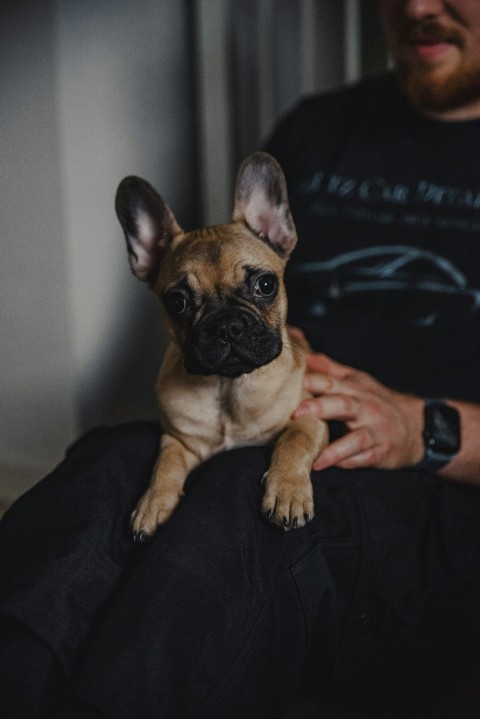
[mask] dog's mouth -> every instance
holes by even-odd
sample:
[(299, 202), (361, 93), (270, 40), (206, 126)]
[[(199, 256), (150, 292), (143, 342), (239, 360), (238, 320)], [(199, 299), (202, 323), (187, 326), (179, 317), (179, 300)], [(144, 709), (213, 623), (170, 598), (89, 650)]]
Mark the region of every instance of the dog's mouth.
[(273, 361), (282, 352), (282, 342), (280, 332), (271, 329), (258, 318), (246, 311), (228, 310), (214, 313), (196, 327), (193, 332), (184, 355), (185, 368), (190, 374), (215, 375), (233, 378), (249, 373)]
[(262, 365), (247, 361), (232, 354), (218, 362), (208, 363), (189, 357), (185, 359), (185, 369), (191, 374), (198, 374), (208, 376), (213, 375), (217, 375), (229, 378), (236, 378), (242, 375), (250, 373)]

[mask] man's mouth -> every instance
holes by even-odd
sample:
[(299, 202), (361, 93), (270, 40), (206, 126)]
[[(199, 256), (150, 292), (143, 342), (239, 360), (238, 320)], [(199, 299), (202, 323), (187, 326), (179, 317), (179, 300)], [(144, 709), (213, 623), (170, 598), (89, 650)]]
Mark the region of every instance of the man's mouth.
[(418, 42), (412, 43), (411, 47), (412, 47), (417, 56), (423, 59), (432, 59), (441, 55), (452, 47), (452, 42), (441, 41), (435, 42), (427, 41), (429, 42)]
[(462, 47), (463, 43), (463, 39), (460, 33), (455, 29), (446, 28), (438, 23), (422, 23), (408, 28), (403, 37), (403, 44), (413, 50), (417, 57), (425, 60), (434, 59), (442, 55), (453, 47)]

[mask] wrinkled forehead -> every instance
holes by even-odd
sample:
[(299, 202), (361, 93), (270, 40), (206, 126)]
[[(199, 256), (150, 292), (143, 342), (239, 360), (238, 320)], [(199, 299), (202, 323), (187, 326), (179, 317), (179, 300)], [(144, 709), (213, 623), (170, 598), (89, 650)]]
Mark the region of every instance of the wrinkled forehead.
[(272, 250), (265, 241), (257, 237), (243, 225), (234, 224), (211, 227), (189, 233), (182, 237), (172, 251), (162, 276), (161, 283), (163, 289), (185, 279), (194, 291), (213, 292), (220, 286), (238, 287), (243, 284), (248, 276), (257, 271), (266, 271), (282, 276), (284, 267), (284, 260)]

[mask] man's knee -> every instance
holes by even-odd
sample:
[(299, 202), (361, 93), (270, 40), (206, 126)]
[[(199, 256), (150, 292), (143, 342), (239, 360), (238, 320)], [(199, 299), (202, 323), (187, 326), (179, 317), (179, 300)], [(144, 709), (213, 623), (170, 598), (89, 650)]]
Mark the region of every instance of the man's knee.
[(222, 453), (202, 464), (191, 476), (187, 482), (184, 504), (195, 504), (195, 511), (204, 513), (205, 519), (210, 518), (217, 521), (246, 523), (252, 515), (256, 522), (260, 509), (260, 501), (262, 494), (261, 480), (269, 464), (271, 449), (264, 447), (248, 447)]

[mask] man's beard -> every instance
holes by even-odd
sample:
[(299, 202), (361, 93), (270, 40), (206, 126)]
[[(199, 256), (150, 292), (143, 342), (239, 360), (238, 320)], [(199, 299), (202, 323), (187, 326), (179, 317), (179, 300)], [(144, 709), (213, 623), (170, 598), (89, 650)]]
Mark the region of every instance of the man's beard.
[[(465, 59), (457, 67), (448, 74), (426, 63), (412, 63), (405, 61), (400, 57), (397, 63), (397, 72), (399, 84), (401, 88), (414, 107), (420, 110), (438, 112), (455, 109), (469, 104), (480, 99), (480, 64)], [(406, 30), (403, 40), (407, 42), (419, 42), (423, 41), (432, 42), (454, 42), (462, 52), (464, 46), (463, 38), (456, 30), (450, 31), (435, 23), (429, 22), (414, 25)]]
[(446, 77), (437, 78), (433, 76), (432, 70), (424, 67), (412, 67), (407, 64), (398, 63), (398, 80), (401, 88), (413, 106), (420, 110), (435, 112), (440, 112), (460, 108), (480, 99), (480, 67), (469, 67), (459, 68)]

